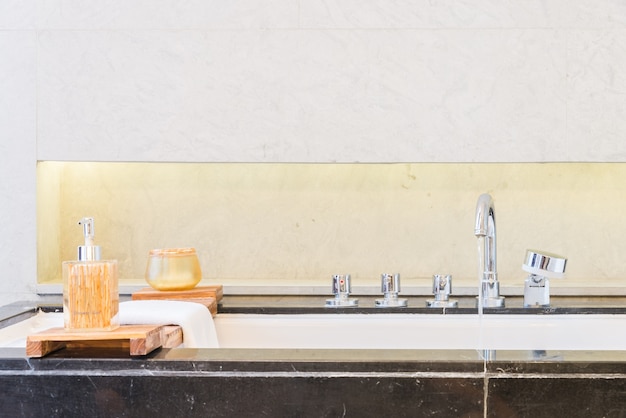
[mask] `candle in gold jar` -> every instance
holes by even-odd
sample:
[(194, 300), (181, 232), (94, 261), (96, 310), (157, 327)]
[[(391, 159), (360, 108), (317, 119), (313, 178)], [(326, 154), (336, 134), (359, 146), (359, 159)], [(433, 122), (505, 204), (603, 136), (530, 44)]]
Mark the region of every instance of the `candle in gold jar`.
[(64, 323), (65, 329), (69, 331), (104, 331), (113, 330), (119, 327), (119, 300), (117, 260), (100, 260), (100, 247), (94, 245), (94, 218), (84, 218), (78, 223), (84, 226), (85, 245), (78, 248), (78, 261), (63, 261), (63, 301)]
[(157, 290), (164, 291), (174, 291), (189, 290), (195, 287), (200, 281), (202, 277), (201, 269), (198, 257), (195, 248), (179, 248), (157, 249), (150, 250), (148, 260), (145, 276), (146, 280), (150, 286)]

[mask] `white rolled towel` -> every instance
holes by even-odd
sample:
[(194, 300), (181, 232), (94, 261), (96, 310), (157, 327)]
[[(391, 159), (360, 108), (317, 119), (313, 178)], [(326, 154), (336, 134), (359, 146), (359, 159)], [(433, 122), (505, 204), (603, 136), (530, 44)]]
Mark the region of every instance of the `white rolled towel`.
[(167, 300), (133, 300), (119, 303), (120, 324), (125, 325), (147, 324), (180, 325), (183, 331), (183, 348), (215, 348), (219, 347), (217, 335), (213, 319), (209, 309), (203, 305), (195, 302), (191, 302)]

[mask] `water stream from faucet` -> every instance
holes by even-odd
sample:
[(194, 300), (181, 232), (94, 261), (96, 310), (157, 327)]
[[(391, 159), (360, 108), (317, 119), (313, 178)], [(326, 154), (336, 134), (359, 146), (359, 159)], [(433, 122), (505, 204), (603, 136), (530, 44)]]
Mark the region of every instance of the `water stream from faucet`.
[(477, 236), (478, 272), (477, 270), (478, 280), (477, 311), (478, 317), (478, 345), (477, 350), (479, 357), (483, 360), (484, 364), (483, 365), (486, 371), (487, 364), (486, 363), (489, 359), (489, 357), (484, 349), (483, 322), (483, 282), (485, 267), (485, 258), (484, 256), (486, 236)]
[(477, 242), (478, 246), (477, 250), (478, 260), (478, 270), (477, 274), (478, 278), (478, 289), (477, 304), (479, 319), (480, 317), (482, 321), (483, 309), (483, 283), (485, 268), (485, 256), (484, 256), (486, 236), (477, 236)]

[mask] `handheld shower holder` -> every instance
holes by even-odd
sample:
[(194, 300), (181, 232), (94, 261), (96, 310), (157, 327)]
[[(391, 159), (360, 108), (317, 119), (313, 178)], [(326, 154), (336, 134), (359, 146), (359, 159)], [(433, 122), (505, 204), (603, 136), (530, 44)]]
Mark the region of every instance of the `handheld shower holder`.
[(527, 250), (525, 260), (522, 269), (530, 274), (525, 278), (524, 297), (524, 307), (546, 307), (550, 306), (550, 279), (554, 279), (563, 278), (567, 262), (567, 258), (554, 254), (532, 250)]

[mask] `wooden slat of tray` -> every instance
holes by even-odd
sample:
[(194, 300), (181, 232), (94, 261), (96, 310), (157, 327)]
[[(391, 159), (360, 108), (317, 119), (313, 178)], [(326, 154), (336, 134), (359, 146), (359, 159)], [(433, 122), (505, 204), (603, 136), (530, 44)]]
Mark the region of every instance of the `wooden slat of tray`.
[(133, 299), (143, 299), (147, 298), (152, 299), (171, 299), (173, 296), (179, 299), (188, 298), (195, 299), (210, 298), (214, 298), (217, 302), (221, 301), (223, 294), (223, 285), (211, 285), (209, 286), (198, 286), (192, 289), (179, 291), (160, 291), (149, 287), (143, 288), (133, 294)]
[(182, 344), (182, 329), (178, 326), (150, 325), (124, 325), (113, 331), (83, 332), (73, 332), (67, 331), (63, 328), (53, 328), (27, 337), (26, 346), (26, 356), (31, 357), (41, 357), (54, 351), (70, 346), (75, 348), (112, 347), (128, 347), (130, 356), (145, 355), (160, 347), (170, 348)]
[(141, 289), (139, 291), (132, 293), (132, 300), (169, 300), (186, 301), (200, 303), (207, 307), (214, 317), (217, 313), (217, 308), (218, 302), (223, 296), (223, 292), (221, 284), (214, 286), (205, 286), (183, 291), (159, 291), (149, 287)]
[(183, 342), (183, 332), (180, 326), (173, 325), (169, 325), (162, 328), (161, 341), (163, 348), (174, 348), (180, 346)]

